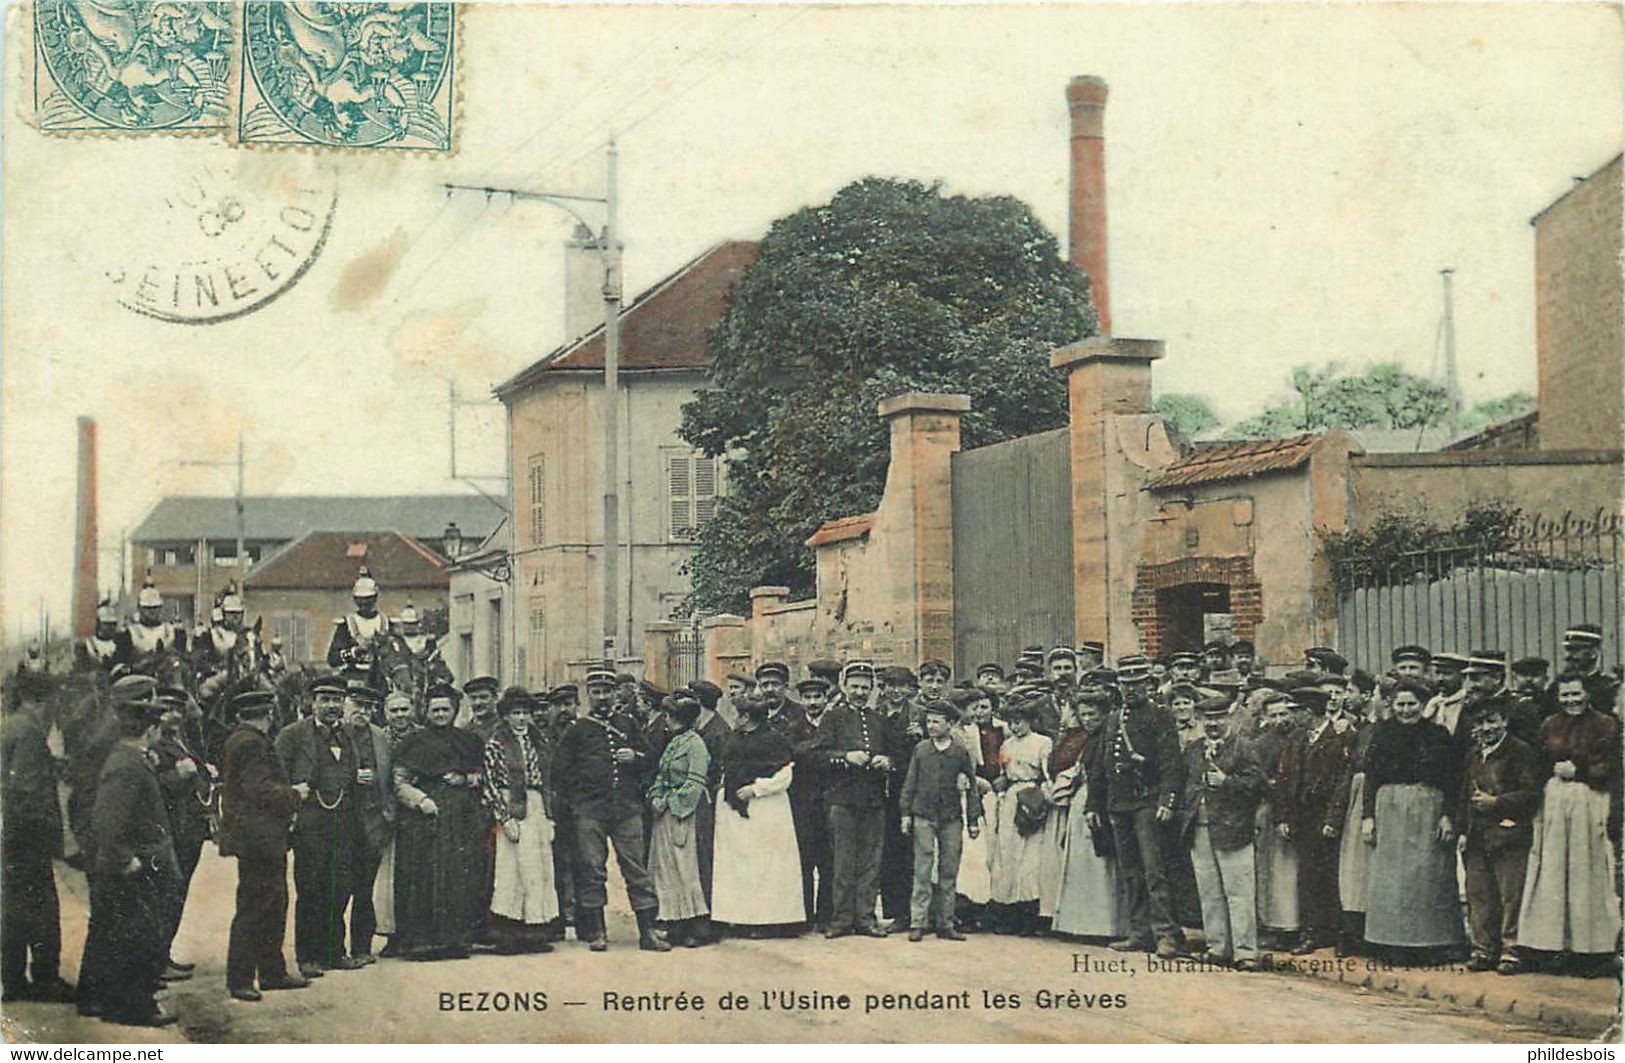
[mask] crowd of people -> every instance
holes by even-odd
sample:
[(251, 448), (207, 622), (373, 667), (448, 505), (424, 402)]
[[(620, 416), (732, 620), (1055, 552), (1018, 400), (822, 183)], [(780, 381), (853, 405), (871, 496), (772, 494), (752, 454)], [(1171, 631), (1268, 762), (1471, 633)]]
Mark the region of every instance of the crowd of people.
[[(211, 763), (186, 742), (189, 696), (135, 670), (110, 680), (113, 728), (98, 760), (91, 807), (69, 817), (90, 885), (90, 923), (76, 988), (61, 978), (54, 859), (63, 853), (56, 766), (49, 749), (51, 678), (23, 670), (9, 684), (4, 732), (4, 997), (68, 1002), (110, 1021), (148, 1025), (173, 1021), (154, 996), (162, 983), (191, 974), (170, 952), (205, 838), (238, 863), (238, 892), (227, 952), (226, 989), (243, 1002), (392, 957), (415, 961), (551, 951), (570, 935), (595, 953), (609, 949), (607, 866), (613, 848), (643, 951), (704, 947), (724, 935), (966, 939), (969, 934), (1055, 935), (1252, 971), (1267, 950), (1371, 952), (1401, 963), (1465, 960), (1474, 971), (1614, 974), (1619, 953), (1620, 683), (1600, 668), (1602, 630), (1582, 623), (1565, 632), (1562, 666), (1481, 650), (1465, 656), (1402, 645), (1383, 676), (1354, 670), (1331, 648), (1310, 648), (1299, 666), (1268, 675), (1245, 640), (1161, 659), (1125, 654), (1107, 668), (1102, 644), (1027, 648), (1011, 671), (989, 662), (956, 682), (949, 664), (814, 660), (798, 678), (783, 661), (668, 692), (608, 666), (588, 668), (582, 682), (533, 693), (486, 676), (385, 694), (348, 652), (309, 684), (295, 720), (277, 726), (275, 693), (251, 687), (230, 699), (237, 724)], [(291, 851), (294, 965), (284, 958)]]

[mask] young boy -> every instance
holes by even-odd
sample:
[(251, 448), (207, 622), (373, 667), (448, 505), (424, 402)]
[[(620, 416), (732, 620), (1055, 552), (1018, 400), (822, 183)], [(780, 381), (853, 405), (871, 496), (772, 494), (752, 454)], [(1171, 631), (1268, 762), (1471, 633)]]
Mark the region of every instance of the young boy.
[(913, 835), (914, 862), (909, 942), (920, 942), (934, 912), (939, 937), (946, 940), (966, 940), (954, 924), (954, 903), (962, 846), (962, 823), (973, 840), (980, 834), (981, 807), (975, 789), (975, 764), (968, 750), (950, 734), (957, 714), (952, 704), (936, 698), (923, 706), (927, 736), (916, 745), (906, 774), (899, 803), (901, 832)]

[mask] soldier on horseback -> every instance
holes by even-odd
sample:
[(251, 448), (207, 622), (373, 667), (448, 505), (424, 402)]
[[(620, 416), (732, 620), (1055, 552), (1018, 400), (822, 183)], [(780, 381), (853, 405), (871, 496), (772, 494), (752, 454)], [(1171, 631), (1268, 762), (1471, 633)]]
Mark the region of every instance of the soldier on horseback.
[(186, 633), (182, 628), (163, 619), (163, 598), (151, 581), (150, 574), (143, 583), (138, 596), (138, 621), (122, 633), (124, 642), (130, 647), (129, 663), (134, 667), (170, 653), (184, 655), (187, 650)]
[(109, 601), (105, 599), (98, 606), (95, 629), (92, 635), (78, 642), (75, 646), (74, 672), (83, 673), (107, 673), (117, 664), (130, 664), (131, 649), (128, 635), (119, 631), (117, 614)]
[(366, 568), (362, 567), (352, 588), (355, 609), (335, 622), (335, 629), (326, 657), (329, 666), (350, 671), (365, 671), (374, 689), (381, 689), (376, 674), (377, 658), (390, 634), (387, 620), (378, 609), (379, 587)]
[(262, 657), (259, 651), (258, 624), (252, 632), (244, 628), (245, 607), (241, 595), (229, 591), (220, 602), (221, 622), (211, 626), (197, 641), (196, 665), (199, 675), (229, 671), (243, 672), (256, 669)]

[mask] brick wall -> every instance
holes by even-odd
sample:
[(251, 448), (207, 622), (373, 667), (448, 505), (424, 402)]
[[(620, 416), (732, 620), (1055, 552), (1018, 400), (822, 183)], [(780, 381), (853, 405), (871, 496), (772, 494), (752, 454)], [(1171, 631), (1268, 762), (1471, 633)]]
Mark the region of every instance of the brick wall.
[(1160, 609), (1157, 591), (1194, 583), (1222, 584), (1229, 588), (1229, 609), (1234, 618), (1234, 636), (1239, 639), (1254, 639), (1263, 617), (1263, 590), (1250, 557), (1193, 557), (1157, 564), (1136, 565), (1135, 587), (1132, 597), (1132, 618), (1139, 631), (1143, 652), (1156, 657), (1169, 649), (1164, 643), (1168, 621)]
[(1536, 321), (1541, 448), (1554, 450), (1621, 448), (1622, 398), (1625, 394), (1625, 335), (1622, 331), (1621, 212), (1621, 158), (1617, 158), (1576, 186), (1534, 219), (1536, 262)]

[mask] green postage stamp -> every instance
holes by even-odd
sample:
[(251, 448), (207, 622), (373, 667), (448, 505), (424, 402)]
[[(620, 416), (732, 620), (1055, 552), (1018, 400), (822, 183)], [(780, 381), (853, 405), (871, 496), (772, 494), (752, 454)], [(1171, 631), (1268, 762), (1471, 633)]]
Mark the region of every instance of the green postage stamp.
[(453, 3), (280, 2), (252, 0), (243, 7), (242, 58), (237, 76), (240, 94), (232, 132), (239, 144), (342, 147), (442, 152), (451, 150), (455, 78), (456, 17)]
[(34, 23), (35, 57), (33, 83), (35, 115), (40, 130), (63, 132), (220, 132), (226, 128), (229, 75), (235, 41), (231, 4), (224, 2), (183, 3), (148, 0), (36, 0)]

